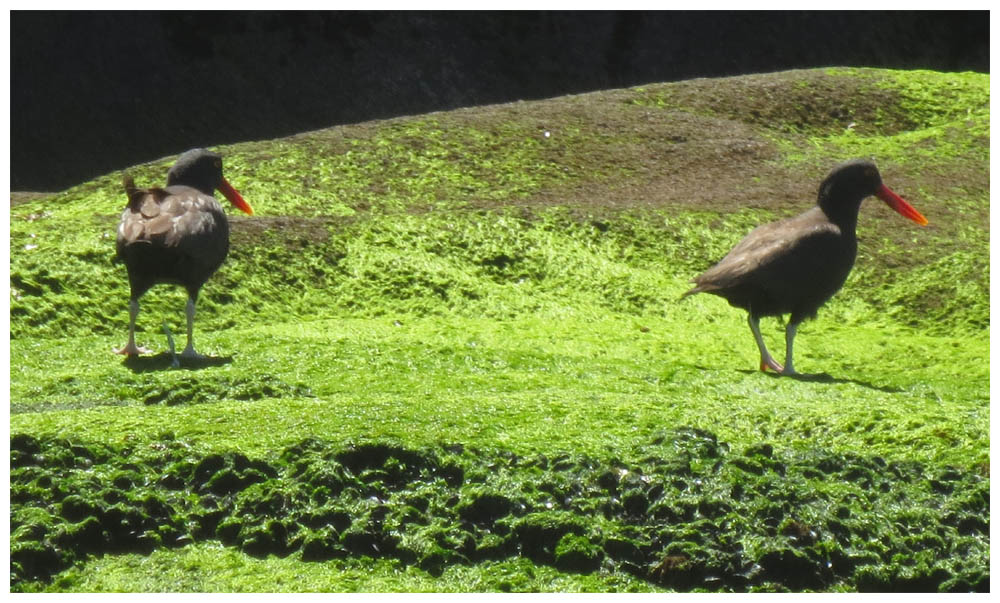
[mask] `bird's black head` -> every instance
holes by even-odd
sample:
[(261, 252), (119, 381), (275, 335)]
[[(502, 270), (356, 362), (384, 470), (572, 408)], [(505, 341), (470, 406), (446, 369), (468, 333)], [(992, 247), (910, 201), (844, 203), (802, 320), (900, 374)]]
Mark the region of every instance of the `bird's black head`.
[(858, 159), (843, 163), (834, 168), (820, 185), (818, 203), (828, 217), (837, 224), (854, 228), (861, 202), (868, 196), (876, 195), (894, 210), (910, 220), (925, 226), (928, 222), (921, 214), (895, 193), (883, 184), (880, 173), (872, 161)]
[(168, 172), (167, 181), (167, 186), (182, 185), (194, 188), (208, 195), (213, 195), (215, 191), (223, 180), (221, 155), (200, 148), (189, 150), (182, 154)]
[(167, 186), (182, 185), (191, 187), (209, 196), (214, 196), (214, 191), (218, 190), (237, 208), (249, 215), (254, 215), (251, 207), (242, 197), (225, 179), (222, 172), (222, 159), (221, 155), (200, 148), (189, 150), (182, 154), (168, 172), (167, 181)]
[(819, 191), (819, 202), (822, 207), (825, 202), (841, 205), (858, 205), (865, 198), (875, 194), (882, 182), (880, 174), (874, 163), (870, 161), (857, 159), (843, 163), (835, 167), (821, 183)]

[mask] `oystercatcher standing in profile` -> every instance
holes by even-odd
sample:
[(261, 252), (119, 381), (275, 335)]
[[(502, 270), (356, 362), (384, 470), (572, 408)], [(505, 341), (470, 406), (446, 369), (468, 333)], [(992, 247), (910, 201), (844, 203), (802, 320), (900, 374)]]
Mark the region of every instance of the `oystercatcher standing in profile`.
[[(817, 310), (841, 288), (854, 264), (857, 250), (856, 225), (861, 202), (869, 196), (876, 196), (901, 215), (923, 226), (929, 222), (920, 213), (884, 184), (875, 165), (871, 161), (853, 160), (835, 167), (820, 185), (817, 206), (797, 216), (760, 226), (753, 230), (718, 263), (694, 279), (695, 287), (683, 294), (681, 298), (704, 291), (724, 298), (733, 306), (748, 311), (748, 321), (760, 353), (760, 370), (771, 369), (782, 375), (797, 375), (793, 363), (793, 343), (798, 326), (805, 319), (815, 317)], [(779, 316), (791, 314), (785, 333), (786, 345), (785, 365), (777, 363), (767, 351), (759, 329), (759, 319), (764, 316)]]
[(221, 265), (227, 256), (229, 248), (229, 225), (222, 207), (212, 195), (217, 189), (237, 208), (251, 216), (253, 209), (223, 177), (221, 155), (203, 149), (193, 149), (182, 154), (168, 173), (166, 188), (137, 189), (131, 177), (126, 175), (123, 182), (129, 201), (122, 214), (117, 234), (117, 259), (126, 265), (130, 287), (128, 343), (115, 353), (133, 355), (151, 351), (136, 345), (134, 336), (135, 324), (139, 311), (139, 298), (155, 284), (164, 283), (182, 285), (189, 293), (186, 307), (187, 329), (187, 344), (180, 356), (188, 358), (200, 358), (193, 345), (193, 327), (197, 297), (203, 284)]

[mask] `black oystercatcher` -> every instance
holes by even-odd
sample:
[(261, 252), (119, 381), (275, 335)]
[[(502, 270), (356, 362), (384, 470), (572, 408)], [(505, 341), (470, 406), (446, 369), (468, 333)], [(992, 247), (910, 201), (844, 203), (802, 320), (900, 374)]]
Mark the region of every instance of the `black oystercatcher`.
[[(818, 308), (841, 288), (854, 264), (857, 249), (856, 226), (860, 203), (868, 196), (875, 195), (901, 215), (921, 225), (927, 225), (927, 219), (883, 183), (876, 167), (871, 161), (854, 160), (836, 166), (820, 185), (817, 206), (797, 216), (757, 227), (739, 243), (717, 264), (693, 280), (696, 286), (681, 297), (705, 291), (725, 298), (730, 305), (748, 310), (748, 321), (761, 355), (760, 368), (763, 372), (769, 368), (783, 375), (796, 374), (793, 364), (793, 342), (798, 325), (807, 318), (814, 318)], [(776, 362), (767, 351), (759, 329), (759, 319), (763, 316), (778, 316), (791, 313), (786, 330), (786, 354), (784, 366)]]
[(191, 358), (201, 357), (193, 347), (193, 326), (196, 302), (200, 288), (225, 260), (229, 247), (229, 225), (222, 207), (211, 195), (218, 189), (234, 206), (248, 214), (253, 215), (253, 209), (223, 177), (221, 156), (204, 149), (193, 149), (182, 154), (168, 173), (166, 188), (137, 189), (131, 177), (125, 175), (124, 184), (129, 201), (122, 215), (117, 236), (117, 259), (125, 263), (130, 283), (129, 313), (130, 317), (128, 344), (116, 353), (132, 355), (150, 351), (136, 346), (134, 336), (135, 323), (139, 310), (139, 298), (156, 283), (181, 284), (189, 292), (186, 309), (187, 325), (187, 345), (180, 356)]

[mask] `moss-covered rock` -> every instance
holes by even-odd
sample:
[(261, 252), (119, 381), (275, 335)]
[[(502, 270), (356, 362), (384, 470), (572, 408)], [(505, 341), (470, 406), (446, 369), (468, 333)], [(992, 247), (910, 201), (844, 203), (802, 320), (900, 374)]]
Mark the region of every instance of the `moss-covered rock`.
[(599, 567), (604, 556), (604, 552), (601, 547), (592, 543), (587, 536), (568, 533), (562, 536), (556, 546), (554, 554), (554, 565), (561, 570), (572, 572), (589, 572), (594, 571)]
[[(79, 443), (19, 438), (18, 452), (63, 459), (53, 468), (26, 463), (12, 469), (12, 572), (14, 589), (45, 581), (92, 555), (123, 552), (143, 553), (194, 541), (215, 540), (256, 557), (299, 555), (304, 562), (351, 557), (392, 558), (439, 576), (451, 566), (520, 556), (571, 573), (590, 573), (606, 566), (675, 590), (823, 590), (836, 587), (863, 590), (981, 590), (989, 585), (979, 561), (989, 555), (982, 536), (988, 534), (988, 479), (952, 467), (929, 478), (922, 464), (886, 464), (881, 459), (811, 451), (805, 456), (765, 444), (737, 453), (707, 432), (684, 429), (654, 435), (630, 463), (586, 457), (496, 457), (480, 452), (405, 448), (392, 444), (335, 445), (317, 440), (302, 441), (270, 459), (253, 459), (235, 452), (180, 460), (170, 446), (138, 457), (126, 449), (88, 454)], [(877, 469), (893, 473), (887, 489), (871, 488), (860, 482), (877, 480)], [(754, 462), (764, 470), (745, 472), (740, 463)], [(972, 552), (967, 564), (954, 550)], [(100, 459), (94, 466), (78, 462), (78, 458)], [(472, 484), (452, 478), (468, 474)], [(157, 479), (166, 472), (177, 481)]]

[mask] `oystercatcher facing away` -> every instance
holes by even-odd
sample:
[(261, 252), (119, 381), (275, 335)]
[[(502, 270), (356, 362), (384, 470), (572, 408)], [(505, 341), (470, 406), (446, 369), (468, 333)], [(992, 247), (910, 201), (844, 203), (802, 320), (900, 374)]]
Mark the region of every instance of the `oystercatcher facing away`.
[[(732, 306), (748, 310), (748, 322), (760, 352), (760, 370), (765, 371), (769, 368), (783, 375), (794, 375), (793, 342), (799, 324), (805, 319), (815, 317), (817, 310), (841, 288), (854, 264), (857, 250), (856, 225), (861, 201), (874, 194), (901, 215), (923, 226), (929, 223), (917, 210), (883, 184), (877, 167), (871, 161), (853, 160), (835, 167), (820, 185), (817, 206), (797, 216), (760, 226), (753, 230), (718, 263), (691, 281), (697, 285), (681, 297), (704, 292), (724, 297)], [(759, 329), (759, 319), (764, 316), (778, 316), (791, 314), (785, 333), (786, 351), (784, 366), (775, 361), (767, 351)]]
[(155, 284), (164, 283), (182, 285), (189, 293), (186, 307), (187, 329), (187, 344), (180, 356), (188, 358), (201, 358), (193, 346), (193, 327), (197, 297), (203, 284), (221, 265), (227, 256), (229, 247), (229, 225), (222, 207), (212, 195), (217, 189), (236, 207), (251, 216), (253, 209), (222, 176), (222, 156), (204, 149), (195, 149), (184, 152), (169, 171), (165, 188), (137, 189), (131, 177), (126, 175), (123, 182), (129, 201), (122, 214), (117, 234), (117, 259), (126, 265), (130, 287), (128, 343), (115, 353), (133, 355), (151, 351), (136, 345), (134, 336), (135, 324), (139, 311), (139, 298)]

